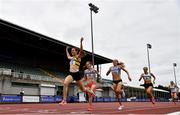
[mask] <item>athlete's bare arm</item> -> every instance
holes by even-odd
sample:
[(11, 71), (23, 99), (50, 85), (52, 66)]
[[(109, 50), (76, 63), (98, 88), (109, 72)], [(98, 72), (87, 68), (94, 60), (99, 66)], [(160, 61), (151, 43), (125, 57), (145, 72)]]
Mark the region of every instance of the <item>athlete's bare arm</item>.
[(98, 71), (94, 69), (94, 70), (97, 75), (97, 76), (101, 76), (100, 75)]
[(87, 81), (87, 76), (85, 74), (82, 80), (83, 81)]
[(131, 81), (132, 80), (128, 71), (128, 70), (123, 67), (120, 66), (122, 65), (119, 65), (123, 71), (127, 73), (129, 81)]
[(106, 74), (107, 77), (111, 71), (110, 68), (109, 69)]
[(78, 56), (80, 58), (82, 58), (84, 56), (83, 45), (82, 43), (84, 39), (83, 36), (80, 41), (80, 50)]
[(66, 54), (68, 59), (71, 59), (72, 58), (69, 53), (68, 51), (69, 47), (68, 45), (66, 48)]
[(153, 84), (155, 84), (155, 81), (156, 77), (151, 73), (150, 72), (151, 76), (155, 79), (153, 79)]
[(143, 77), (143, 75), (142, 73), (139, 79), (140, 82)]

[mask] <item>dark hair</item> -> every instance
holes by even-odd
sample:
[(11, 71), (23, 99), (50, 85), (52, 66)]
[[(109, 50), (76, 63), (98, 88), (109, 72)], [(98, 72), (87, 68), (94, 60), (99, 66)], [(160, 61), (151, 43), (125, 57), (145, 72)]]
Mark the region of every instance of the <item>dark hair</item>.
[[(83, 66), (83, 70), (86, 70), (87, 69), (86, 64)], [(85, 62), (88, 63), (86, 62), (90, 63), (92, 66), (92, 62), (90, 61)]]
[(143, 70), (146, 69), (148, 70), (148, 67), (143, 67)]
[(85, 62), (88, 63), (92, 65), (92, 62), (90, 61)]
[(74, 49), (78, 52), (79, 52), (79, 48), (73, 47), (72, 46), (71, 50)]
[(86, 65), (84, 65), (82, 69), (83, 71), (87, 69)]
[[(80, 49), (76, 47), (72, 47), (74, 48), (71, 48), (71, 50), (74, 49), (75, 49), (75, 50), (77, 53), (78, 54), (80, 50)], [(86, 54), (86, 52), (84, 50), (83, 52), (81, 52), (80, 56), (81, 54), (83, 58)]]

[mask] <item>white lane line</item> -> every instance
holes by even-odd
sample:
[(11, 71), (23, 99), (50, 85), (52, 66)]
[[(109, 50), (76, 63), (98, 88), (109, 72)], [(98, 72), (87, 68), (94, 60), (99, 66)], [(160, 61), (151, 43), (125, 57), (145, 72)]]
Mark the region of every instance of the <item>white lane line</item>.
[[(122, 111), (129, 112), (133, 112), (131, 111), (135, 112), (133, 111), (139, 111), (144, 110), (142, 111), (147, 110), (153, 110), (160, 109), (164, 109), (169, 108), (167, 109), (173, 108), (176, 106), (172, 106), (160, 107), (156, 106), (154, 107), (126, 107), (128, 108), (124, 107), (121, 111), (118, 112), (124, 112)], [(106, 114), (110, 113), (114, 114), (112, 113), (117, 113), (118, 109), (117, 111), (114, 111), (106, 112)], [(106, 110), (105, 108), (104, 110)], [(110, 109), (109, 108), (109, 110), (110, 110)], [(111, 110), (112, 110), (112, 109), (111, 108)]]
[(166, 114), (168, 115), (180, 115), (180, 111), (176, 112)]

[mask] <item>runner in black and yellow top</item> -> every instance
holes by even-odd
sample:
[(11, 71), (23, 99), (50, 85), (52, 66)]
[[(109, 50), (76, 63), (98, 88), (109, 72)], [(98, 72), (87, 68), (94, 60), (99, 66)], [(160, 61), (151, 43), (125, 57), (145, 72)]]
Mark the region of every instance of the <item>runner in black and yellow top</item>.
[(116, 97), (118, 100), (120, 107), (119, 106), (118, 110), (122, 110), (123, 107), (120, 101), (120, 99), (122, 96), (122, 84), (123, 86), (121, 76), (121, 70), (125, 71), (127, 73), (129, 81), (131, 81), (131, 78), (128, 71), (125, 69), (124, 65), (120, 64), (117, 59), (114, 59), (113, 62), (113, 66), (109, 68), (109, 69), (106, 74), (108, 76), (110, 72), (112, 73), (113, 81), (113, 86), (112, 88), (116, 95)]
[(66, 102), (67, 97), (68, 87), (70, 83), (74, 80), (75, 80), (78, 85), (83, 92), (87, 92), (93, 95), (95, 95), (93, 91), (89, 90), (89, 89), (84, 87), (81, 80), (81, 76), (79, 70), (81, 59), (84, 55), (83, 47), (82, 42), (83, 42), (83, 38), (81, 38), (80, 43), (80, 50), (78, 54), (78, 50), (77, 52), (76, 48), (72, 48), (71, 51), (71, 55), (72, 55), (71, 57), (68, 51), (69, 47), (66, 48), (66, 53), (67, 57), (70, 61), (70, 68), (69, 72), (70, 71), (68, 76), (66, 77), (64, 81), (63, 94), (63, 100), (59, 104), (63, 105), (67, 104), (67, 100)]
[[(153, 85), (155, 82), (156, 77), (151, 73), (148, 73), (148, 68), (146, 67), (143, 68), (144, 73), (142, 73), (140, 79), (139, 80), (140, 82), (143, 77), (144, 83), (145, 91), (148, 96), (150, 97), (150, 102), (151, 100), (152, 104), (155, 104), (155, 100), (152, 92), (153, 88)], [(151, 77), (155, 78), (153, 80), (153, 84), (152, 81)]]

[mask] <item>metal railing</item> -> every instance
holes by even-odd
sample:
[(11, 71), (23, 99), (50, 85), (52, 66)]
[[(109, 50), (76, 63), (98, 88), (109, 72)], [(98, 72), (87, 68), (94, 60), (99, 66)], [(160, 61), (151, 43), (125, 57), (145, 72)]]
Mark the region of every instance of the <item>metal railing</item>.
[(48, 76), (42, 75), (29, 74), (22, 72), (24, 73), (16, 72), (11, 72), (11, 69), (1, 68), (0, 69), (0, 75), (8, 75), (13, 77), (14, 78), (28, 80), (33, 80), (42, 81), (55, 82), (59, 82), (57, 81), (61, 82), (62, 80), (58, 78), (52, 78)]
[(57, 82), (57, 80), (53, 78), (51, 78), (48, 76), (40, 75), (28, 74), (24, 73), (12, 72), (12, 77), (20, 79), (32, 80), (43, 81)]

